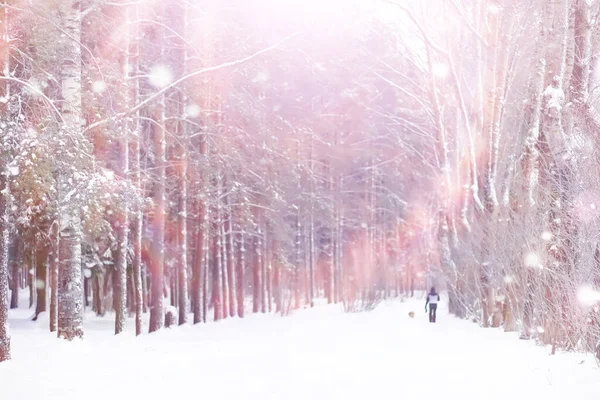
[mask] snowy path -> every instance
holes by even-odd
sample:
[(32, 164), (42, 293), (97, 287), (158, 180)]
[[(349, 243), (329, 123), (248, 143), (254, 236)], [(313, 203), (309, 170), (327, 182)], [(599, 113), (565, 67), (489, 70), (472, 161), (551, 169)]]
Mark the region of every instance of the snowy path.
[[(81, 343), (64, 343), (45, 332), (45, 326), (36, 331), (32, 323), (13, 319), (14, 360), (0, 365), (0, 398), (13, 400), (80, 399), (158, 399), (162, 398), (257, 399), (409, 399), (439, 398), (467, 400), (510, 399), (561, 399), (596, 400), (600, 398), (600, 373), (592, 358), (575, 354), (548, 355), (548, 351), (497, 330), (484, 330), (469, 322), (457, 320), (441, 313), (438, 324), (427, 324), (422, 302), (384, 304), (372, 313), (342, 314), (337, 307), (326, 307), (301, 312), (292, 317), (252, 316), (244, 320), (231, 320), (199, 327), (185, 327), (136, 339), (130, 336), (115, 338), (110, 335), (110, 320), (86, 322), (86, 340)], [(407, 312), (412, 309), (418, 314), (414, 320), (408, 319)]]

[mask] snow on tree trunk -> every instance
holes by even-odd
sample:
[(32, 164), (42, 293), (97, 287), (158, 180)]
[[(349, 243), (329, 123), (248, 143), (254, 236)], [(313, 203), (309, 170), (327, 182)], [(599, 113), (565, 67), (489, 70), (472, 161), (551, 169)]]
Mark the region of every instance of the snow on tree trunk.
[[(70, 340), (83, 337), (83, 287), (81, 266), (82, 262), (81, 243), (83, 234), (80, 210), (75, 193), (73, 177), (73, 171), (65, 167), (59, 174), (59, 233), (60, 237), (59, 252), (58, 307), (58, 337)], [(64, 122), (64, 137), (72, 135), (76, 138), (82, 134), (82, 93), (81, 54), (81, 2), (74, 0), (62, 0), (60, 4), (61, 25), (67, 37), (64, 54), (61, 54), (62, 106), (62, 114)], [(66, 150), (71, 159), (75, 159), (75, 155), (70, 154)]]
[[(8, 176), (6, 167), (1, 157), (0, 159), (0, 362), (10, 360), (11, 358), (11, 348), (8, 318), (9, 306), (9, 249), (10, 243), (9, 239), (10, 229), (9, 211), (10, 195), (10, 189)], [(0, 23), (2, 26), (2, 38), (3, 76), (8, 76), (9, 57), (8, 46), (9, 41), (8, 32), (8, 8), (2, 8), (0, 15)], [(2, 96), (8, 96), (10, 91), (8, 84), (4, 83)], [(12, 292), (12, 296), (18, 293), (18, 286), (13, 285)], [(2, 1), (2, 5), (6, 6), (6, 1)], [(0, 153), (0, 157), (6, 156)]]
[(9, 243), (9, 198), (10, 194), (8, 184), (8, 180), (3, 171), (0, 171), (0, 362), (9, 360), (11, 357), (11, 349), (9, 327), (8, 321), (9, 301), (9, 277), (8, 273), (9, 261), (8, 257)]
[(9, 260), (10, 278), (9, 287), (11, 292), (10, 305), (10, 309), (14, 309), (18, 308), (19, 304), (19, 298), (18, 294), (20, 286), (20, 271), (18, 259), (19, 259), (20, 246), (20, 242), (19, 238), (15, 237), (12, 241), (11, 245), (9, 249)]
[[(128, 245), (129, 223), (129, 219), (126, 211), (121, 215), (117, 229), (118, 245), (115, 275), (116, 275), (114, 291), (115, 301), (115, 334), (118, 334), (126, 330), (127, 304), (127, 259)], [(128, 157), (128, 154), (123, 154), (123, 157)], [(127, 148), (126, 144), (124, 147)]]
[(58, 337), (70, 340), (83, 337), (83, 286), (81, 266), (81, 243), (82, 231), (81, 222), (76, 216), (68, 222), (62, 224), (59, 252), (58, 306)]
[[(127, 263), (129, 243), (129, 235), (128, 194), (126, 188), (123, 194), (123, 209), (118, 217), (117, 236), (117, 256), (115, 268), (115, 285), (114, 290), (115, 302), (115, 334), (118, 334), (126, 330), (127, 305)], [(129, 152), (128, 127), (126, 123), (121, 144), (120, 162), (121, 166), (120, 174), (124, 179), (128, 179), (129, 169)], [(127, 72), (130, 64), (126, 63), (125, 67)]]

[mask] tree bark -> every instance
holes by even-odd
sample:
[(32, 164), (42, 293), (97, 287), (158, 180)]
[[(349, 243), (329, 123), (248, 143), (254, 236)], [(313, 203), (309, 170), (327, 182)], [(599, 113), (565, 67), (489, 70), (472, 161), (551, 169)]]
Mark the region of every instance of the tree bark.
[(36, 294), (36, 307), (33, 321), (37, 320), (39, 314), (46, 311), (46, 307), (47, 279), (48, 254), (47, 247), (38, 245), (35, 252), (35, 258), (36, 278), (35, 282)]
[(50, 307), (49, 326), (50, 332), (55, 332), (57, 329), (58, 305), (58, 282), (59, 260), (59, 241), (58, 222), (56, 222), (53, 227), (53, 232), (51, 236), (53, 250), (50, 259)]
[[(60, 237), (59, 254), (58, 299), (58, 337), (70, 340), (83, 337), (83, 287), (81, 267), (82, 263), (81, 244), (83, 234), (81, 217), (79, 207), (70, 196), (73, 190), (70, 183), (72, 171), (65, 169), (59, 174), (59, 208), (61, 213), (59, 217), (59, 233)], [(81, 31), (81, 3), (76, 0), (63, 0), (60, 4), (61, 25), (69, 41), (64, 54), (61, 54), (62, 106), (62, 115), (67, 130), (66, 135), (71, 134), (76, 137), (82, 134), (81, 120), (82, 116)]]
[(236, 316), (237, 309), (236, 304), (236, 293), (237, 289), (235, 263), (233, 239), (234, 235), (233, 230), (233, 210), (231, 206), (231, 202), (228, 195), (226, 198), (227, 216), (226, 233), (225, 242), (226, 240), (225, 251), (227, 257), (227, 271), (229, 294), (229, 313), (230, 317)]
[[(178, 321), (179, 325), (187, 323), (187, 315), (189, 307), (188, 264), (188, 232), (187, 219), (188, 197), (188, 131), (186, 122), (179, 122), (178, 125), (180, 140), (180, 188), (181, 188), (178, 220), (179, 242), (180, 248), (178, 254), (177, 266), (178, 268), (178, 304), (179, 316)], [(183, 20), (181, 36), (187, 41), (188, 21), (188, 2), (184, 2), (183, 6)], [(183, 76), (187, 75), (188, 46), (184, 42), (182, 54)], [(181, 96), (181, 103), (180, 108), (181, 114), (185, 114), (185, 108), (188, 103), (188, 99), (185, 93), (185, 86)]]
[(150, 313), (149, 332), (151, 333), (161, 329), (164, 324), (164, 263), (166, 196), (165, 190), (166, 180), (165, 168), (166, 164), (166, 142), (165, 133), (163, 128), (165, 119), (165, 106), (163, 100), (157, 107), (155, 119), (158, 121), (160, 126), (154, 128), (154, 144), (157, 174), (156, 178), (154, 199), (155, 207), (152, 222), (153, 233), (150, 264), (151, 268), (151, 294)]
[(205, 240), (204, 236), (206, 225), (206, 215), (204, 202), (200, 199), (198, 221), (196, 225), (196, 238), (194, 258), (193, 262), (192, 299), (193, 324), (197, 324), (202, 321), (203, 311), (202, 305), (203, 277), (203, 267), (206, 255), (204, 251), (204, 244)]
[(261, 307), (261, 276), (260, 272), (261, 266), (261, 242), (260, 237), (254, 237), (253, 240), (253, 250), (254, 250), (252, 259), (253, 281), (253, 306), (252, 313), (258, 313)]
[(0, 362), (9, 360), (11, 357), (11, 349), (9, 327), (8, 320), (9, 302), (8, 289), (9, 291), (8, 278), (8, 267), (9, 233), (10, 229), (9, 222), (9, 192), (8, 179), (4, 174), (0, 174)]
[(11, 270), (10, 283), (9, 283), (11, 290), (10, 309), (14, 309), (18, 308), (19, 304), (19, 296), (18, 296), (20, 288), (20, 270), (19, 265), (20, 241), (18, 238), (14, 238), (10, 246), (9, 251), (10, 251), (9, 258), (9, 267)]
[(222, 282), (221, 259), (219, 238), (220, 234), (217, 224), (215, 224), (215, 229), (213, 229), (212, 248), (212, 258), (211, 262), (213, 267), (212, 280), (213, 283), (212, 288), (213, 317), (214, 321), (222, 320)]
[(246, 259), (245, 238), (243, 230), (240, 234), (240, 242), (239, 257), (239, 261), (237, 265), (237, 297), (238, 317), (243, 318), (245, 309), (244, 308), (244, 303), (245, 297), (244, 295), (245, 283)]
[(187, 211), (187, 162), (186, 137), (182, 138), (182, 150), (181, 161), (182, 165), (181, 172), (181, 188), (179, 213), (178, 218), (179, 250), (177, 255), (178, 259), (177, 267), (178, 277), (178, 305), (179, 313), (178, 324), (181, 325), (187, 323), (187, 313), (189, 308), (188, 271), (188, 259), (187, 254), (188, 250)]

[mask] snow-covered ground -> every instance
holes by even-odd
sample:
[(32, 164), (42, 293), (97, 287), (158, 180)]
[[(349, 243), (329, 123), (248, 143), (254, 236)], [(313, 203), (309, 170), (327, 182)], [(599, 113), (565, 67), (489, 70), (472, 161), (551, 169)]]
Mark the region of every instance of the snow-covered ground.
[[(119, 337), (112, 336), (112, 319), (87, 318), (85, 340), (76, 344), (60, 341), (47, 331), (45, 320), (37, 324), (27, 320), (23, 310), (12, 313), (13, 361), (0, 364), (0, 398), (13, 400), (178, 399), (327, 399), (415, 399), (436, 398), (468, 400), (513, 399), (559, 399), (600, 400), (600, 371), (591, 357), (578, 354), (561, 354), (549, 356), (549, 350), (497, 330), (482, 329), (470, 322), (458, 320), (441, 311), (437, 324), (428, 324), (422, 301), (384, 303), (371, 313), (344, 314), (339, 307), (326, 306), (299, 312), (295, 316), (253, 315), (243, 320), (230, 320), (198, 326), (186, 326), (136, 338), (129, 334)], [(410, 319), (407, 313), (415, 310), (416, 319)]]

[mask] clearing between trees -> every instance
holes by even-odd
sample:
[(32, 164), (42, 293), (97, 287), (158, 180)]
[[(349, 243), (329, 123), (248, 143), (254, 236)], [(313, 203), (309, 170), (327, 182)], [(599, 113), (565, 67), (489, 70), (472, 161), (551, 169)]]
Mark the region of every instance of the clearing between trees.
[[(592, 355), (561, 353), (551, 357), (549, 348), (537, 346), (531, 341), (518, 340), (518, 334), (505, 333), (498, 329), (482, 329), (476, 324), (449, 315), (443, 301), (436, 324), (429, 323), (421, 300), (382, 303), (372, 312), (344, 314), (340, 306), (320, 306), (283, 318), (277, 315), (251, 315), (244, 319), (232, 319), (199, 326), (186, 325), (135, 338), (132, 318), (128, 333), (112, 336), (112, 319), (87, 315), (85, 341), (61, 342), (47, 328), (45, 317), (36, 322), (29, 321), (30, 310), (14, 310), (11, 315), (14, 355), (12, 361), (0, 364), (0, 384), (3, 398), (14, 400), (126, 399), (185, 398), (192, 394), (210, 399), (350, 399), (387, 398), (422, 399), (430, 396), (466, 400), (524, 398), (596, 400), (600, 391), (600, 373)], [(408, 318), (409, 311), (415, 311), (415, 319)]]

